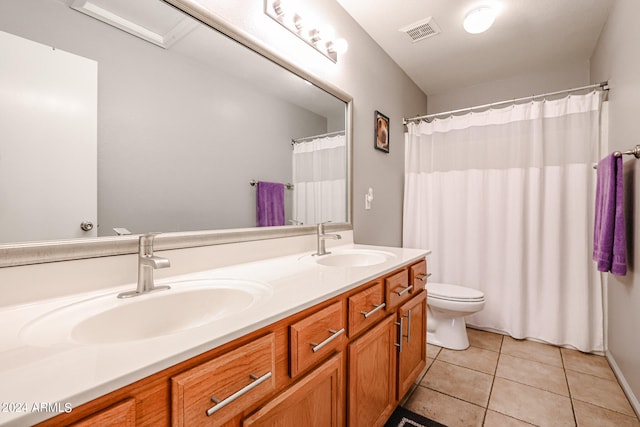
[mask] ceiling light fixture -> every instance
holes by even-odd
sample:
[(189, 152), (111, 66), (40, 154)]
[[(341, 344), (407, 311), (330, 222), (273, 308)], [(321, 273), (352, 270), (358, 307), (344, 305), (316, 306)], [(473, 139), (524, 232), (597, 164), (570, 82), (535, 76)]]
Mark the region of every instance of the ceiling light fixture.
[(265, 14), (273, 19), (284, 27), (328, 58), (336, 63), (338, 55), (346, 52), (348, 48), (348, 44), (346, 40), (342, 38), (336, 38), (334, 29), (328, 25), (322, 26), (314, 26), (308, 25), (306, 20), (298, 13), (290, 9), (293, 6), (285, 0), (265, 0)]
[(468, 33), (475, 34), (481, 33), (489, 29), (495, 21), (496, 16), (496, 12), (493, 8), (486, 6), (482, 6), (468, 12), (464, 19), (463, 26)]

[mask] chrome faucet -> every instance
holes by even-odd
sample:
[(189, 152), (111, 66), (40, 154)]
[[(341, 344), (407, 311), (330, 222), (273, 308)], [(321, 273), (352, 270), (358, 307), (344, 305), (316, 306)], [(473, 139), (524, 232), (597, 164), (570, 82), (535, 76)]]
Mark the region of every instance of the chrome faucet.
[(168, 259), (153, 255), (153, 247), (154, 237), (159, 233), (147, 233), (139, 237), (138, 248), (138, 281), (136, 290), (119, 293), (118, 298), (128, 298), (137, 296), (155, 291), (170, 289), (169, 285), (156, 287), (154, 283), (153, 272), (154, 269), (167, 268), (171, 265)]
[(316, 256), (320, 256), (329, 254), (332, 252), (327, 252), (325, 246), (325, 240), (330, 239), (337, 240), (342, 238), (339, 234), (325, 234), (324, 227), (325, 223), (317, 223), (317, 252), (312, 255)]

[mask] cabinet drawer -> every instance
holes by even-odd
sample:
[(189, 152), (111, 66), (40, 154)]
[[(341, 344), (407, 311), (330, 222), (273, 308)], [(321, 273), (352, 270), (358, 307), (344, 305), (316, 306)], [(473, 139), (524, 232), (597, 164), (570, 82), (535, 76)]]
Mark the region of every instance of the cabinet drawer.
[(424, 289), (427, 282), (427, 265), (426, 260), (424, 260), (412, 265), (409, 270), (410, 285), (413, 285), (412, 293), (417, 293)]
[(116, 404), (108, 408), (71, 425), (73, 427), (109, 426), (115, 426), (130, 427), (136, 426), (135, 399), (131, 398)]
[(385, 295), (387, 307), (387, 311), (390, 311), (396, 308), (397, 306), (410, 298), (413, 292), (413, 287), (409, 283), (409, 274), (407, 269), (405, 269), (385, 279)]
[(275, 334), (270, 334), (189, 370), (172, 378), (172, 424), (178, 426), (210, 425), (219, 426), (266, 396), (272, 393), (275, 388)]
[(324, 359), (337, 348), (343, 345), (345, 338), (345, 317), (343, 301), (339, 301), (323, 309), (290, 326), (290, 373), (292, 377)]
[(355, 294), (348, 298), (348, 326), (349, 336), (351, 337), (373, 324), (385, 316), (385, 309), (386, 305), (384, 297), (384, 291), (382, 281), (378, 281), (372, 286)]

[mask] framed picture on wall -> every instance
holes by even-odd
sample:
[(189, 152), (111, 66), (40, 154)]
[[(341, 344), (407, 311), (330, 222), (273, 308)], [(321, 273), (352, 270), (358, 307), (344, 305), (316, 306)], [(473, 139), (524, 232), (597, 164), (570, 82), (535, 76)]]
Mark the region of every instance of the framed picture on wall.
[(375, 111), (375, 140), (374, 145), (376, 149), (389, 153), (389, 118), (383, 114), (378, 111)]

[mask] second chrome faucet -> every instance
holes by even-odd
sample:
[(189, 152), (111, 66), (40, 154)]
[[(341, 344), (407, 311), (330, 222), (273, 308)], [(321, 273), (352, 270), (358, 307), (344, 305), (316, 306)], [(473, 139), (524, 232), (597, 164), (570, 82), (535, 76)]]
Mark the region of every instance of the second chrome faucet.
[(136, 290), (129, 291), (118, 294), (118, 298), (129, 298), (155, 291), (170, 289), (169, 285), (156, 287), (154, 281), (153, 274), (153, 270), (163, 268), (167, 268), (171, 265), (168, 259), (153, 255), (153, 244), (156, 233), (147, 233), (139, 237), (138, 248), (138, 278)]
[(325, 234), (324, 227), (325, 223), (317, 223), (317, 252), (312, 255), (316, 256), (320, 256), (330, 254), (331, 252), (326, 251), (325, 244), (325, 240), (332, 239), (337, 240), (342, 238), (339, 234)]

